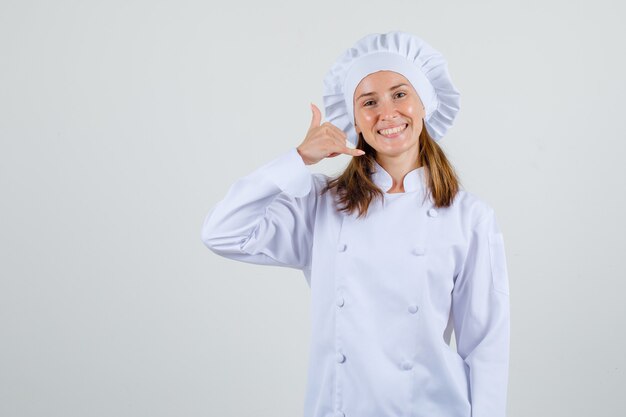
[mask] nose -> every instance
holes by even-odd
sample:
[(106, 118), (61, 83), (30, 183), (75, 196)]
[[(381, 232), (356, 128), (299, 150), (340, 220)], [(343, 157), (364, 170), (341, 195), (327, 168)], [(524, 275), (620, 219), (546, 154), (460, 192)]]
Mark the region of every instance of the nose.
[(383, 120), (388, 120), (393, 119), (399, 116), (397, 110), (396, 105), (393, 100), (382, 100), (379, 107), (380, 111), (380, 118)]

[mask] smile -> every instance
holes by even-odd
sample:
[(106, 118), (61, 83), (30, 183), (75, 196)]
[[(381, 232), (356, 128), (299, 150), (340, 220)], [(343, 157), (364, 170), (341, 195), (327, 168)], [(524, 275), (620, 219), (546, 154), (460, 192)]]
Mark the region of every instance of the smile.
[(390, 138), (392, 138), (400, 135), (400, 133), (404, 131), (407, 128), (408, 124), (405, 124), (396, 128), (379, 130), (378, 133), (385, 137)]

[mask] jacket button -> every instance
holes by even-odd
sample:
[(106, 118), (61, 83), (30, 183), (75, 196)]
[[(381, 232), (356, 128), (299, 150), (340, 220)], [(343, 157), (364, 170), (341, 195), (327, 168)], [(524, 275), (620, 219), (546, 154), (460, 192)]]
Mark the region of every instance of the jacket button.
[(342, 297), (338, 297), (336, 302), (337, 306), (342, 307), (344, 304), (344, 298)]
[(414, 255), (421, 256), (425, 254), (425, 249), (422, 247), (414, 247), (412, 250), (412, 252)]
[(408, 307), (408, 311), (413, 314), (417, 312), (418, 310), (418, 306), (416, 305), (411, 305)]
[(341, 411), (337, 411), (334, 413), (334, 417), (345, 417), (345, 413)]
[(403, 361), (401, 366), (403, 370), (408, 370), (412, 369), (413, 365), (412, 362), (408, 361)]
[(338, 250), (339, 252), (343, 252), (346, 251), (347, 247), (347, 244), (343, 243), (340, 243), (338, 246)]
[(337, 353), (336, 358), (337, 362), (339, 363), (343, 363), (345, 360), (345, 355), (344, 355), (341, 353)]
[(427, 213), (431, 217), (436, 217), (437, 215), (438, 214), (436, 209), (432, 208), (430, 208)]

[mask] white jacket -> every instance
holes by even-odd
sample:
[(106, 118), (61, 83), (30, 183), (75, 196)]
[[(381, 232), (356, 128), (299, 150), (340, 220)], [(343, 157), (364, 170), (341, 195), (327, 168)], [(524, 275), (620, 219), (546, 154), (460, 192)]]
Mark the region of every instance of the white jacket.
[[(284, 154), (235, 182), (222, 200), (211, 209), (204, 220), (201, 237), (205, 245), (218, 255), (245, 262), (302, 269), (311, 291), (311, 319), (312, 328), (308, 376), (304, 410), (304, 417), (505, 417), (507, 391), (510, 329), (509, 289), (503, 237), (498, 227), (493, 209), (471, 193), (461, 190), (449, 208), (434, 208), (432, 198), (425, 198), (424, 167), (417, 168), (404, 176), (404, 193), (385, 193), (384, 202), (374, 198), (364, 219), (335, 210), (330, 193), (318, 195), (328, 176), (309, 171), (295, 147)], [(374, 182), (385, 192), (392, 186), (391, 176), (375, 162)], [(452, 328), (455, 332), (458, 354), (449, 347)]]

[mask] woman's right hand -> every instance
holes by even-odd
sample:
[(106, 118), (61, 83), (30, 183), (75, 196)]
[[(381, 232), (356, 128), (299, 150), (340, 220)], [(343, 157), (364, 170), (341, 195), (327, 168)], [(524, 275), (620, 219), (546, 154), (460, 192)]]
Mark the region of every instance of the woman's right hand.
[(349, 148), (346, 144), (347, 135), (340, 129), (329, 122), (321, 123), (321, 112), (315, 105), (311, 103), (311, 108), (313, 113), (311, 123), (305, 139), (297, 148), (297, 150), (306, 165), (312, 165), (327, 157), (334, 157), (340, 154), (346, 154), (354, 156), (362, 156), (365, 152), (359, 149)]

